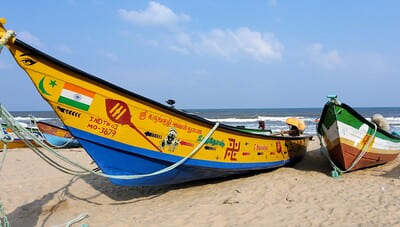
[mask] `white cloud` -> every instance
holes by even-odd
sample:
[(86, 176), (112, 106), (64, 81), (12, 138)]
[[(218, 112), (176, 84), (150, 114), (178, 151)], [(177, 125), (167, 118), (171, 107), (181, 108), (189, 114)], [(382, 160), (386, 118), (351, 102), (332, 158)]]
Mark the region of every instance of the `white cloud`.
[(18, 39), (22, 40), (23, 41), (36, 47), (42, 47), (42, 45), (39, 39), (35, 36), (28, 32), (22, 31), (23, 32), (18, 32), (17, 35)]
[(177, 45), (179, 45), (183, 48), (189, 49), (199, 54), (212, 54), (221, 56), (228, 59), (231, 59), (245, 55), (249, 56), (261, 62), (272, 60), (278, 60), (282, 58), (283, 45), (273, 37), (273, 35), (253, 31), (246, 27), (242, 27), (235, 30), (228, 30), (214, 29), (208, 33), (203, 34), (199, 34), (195, 37), (191, 37), (189, 34), (181, 32), (176, 36)]
[[(145, 42), (141, 42), (154, 47), (165, 47), (172, 51), (186, 55), (191, 53), (195, 53), (201, 55), (207, 54), (221, 56), (230, 60), (239, 58), (245, 56), (255, 59), (261, 62), (273, 60), (280, 60), (282, 57), (283, 45), (271, 34), (254, 31), (246, 27), (240, 27), (235, 30), (225, 29), (213, 29), (208, 32), (195, 32), (189, 33), (176, 26), (180, 22), (190, 20), (190, 16), (183, 14), (178, 15), (169, 8), (159, 3), (151, 1), (146, 9), (142, 11), (130, 11), (123, 9), (118, 10), (120, 17), (125, 20), (136, 24), (147, 25), (157, 25), (173, 28), (167, 31), (171, 34), (163, 34), (159, 37), (164, 37), (158, 41), (152, 40)], [(172, 40), (169, 35), (173, 36)], [(276, 0), (272, 2), (276, 4)]]
[(150, 1), (147, 9), (143, 11), (131, 11), (123, 9), (120, 9), (119, 12), (120, 17), (125, 20), (136, 24), (145, 25), (151, 25), (172, 26), (177, 24), (182, 21), (189, 21), (191, 16), (184, 14), (178, 15), (169, 8), (159, 3)]
[(191, 46), (192, 44), (191, 36), (188, 34), (184, 32), (180, 32), (176, 34), (176, 40), (180, 45), (187, 46)]
[(109, 60), (114, 61), (114, 62), (119, 60), (118, 56), (117, 56), (114, 54), (113, 53), (101, 50), (96, 52), (98, 53), (96, 54), (98, 54), (109, 59)]
[(314, 43), (310, 45), (309, 45), (307, 49), (311, 62), (320, 66), (327, 69), (333, 69), (338, 67), (338, 66), (342, 65), (342, 58), (339, 54), (337, 50), (325, 51), (324, 53), (323, 49), (323, 45), (320, 43)]

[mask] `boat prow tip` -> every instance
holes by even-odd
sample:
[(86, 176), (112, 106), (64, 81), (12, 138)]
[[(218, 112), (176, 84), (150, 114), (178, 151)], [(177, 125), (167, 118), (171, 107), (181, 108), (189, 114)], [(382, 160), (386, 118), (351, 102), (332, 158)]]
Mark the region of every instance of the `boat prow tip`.
[(4, 24), (7, 22), (5, 18), (1, 17), (0, 18), (0, 38), (3, 37), (3, 36), (6, 31), (5, 27), (4, 29)]

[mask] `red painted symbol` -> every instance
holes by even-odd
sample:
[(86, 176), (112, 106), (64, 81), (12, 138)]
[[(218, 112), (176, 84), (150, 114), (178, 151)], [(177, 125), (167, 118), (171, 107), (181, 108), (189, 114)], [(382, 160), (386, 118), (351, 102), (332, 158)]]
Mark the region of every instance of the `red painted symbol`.
[(142, 133), (131, 121), (131, 114), (128, 105), (120, 100), (106, 99), (105, 102), (107, 115), (113, 122), (118, 123), (123, 125), (127, 125), (136, 131), (152, 145), (157, 150), (161, 152), (162, 152), (158, 146), (157, 146)]
[(278, 154), (279, 152), (282, 156), (284, 160), (285, 158), (283, 152), (282, 154), (282, 149), (281, 144), (278, 140), (276, 143), (276, 148)]
[(224, 158), (225, 160), (228, 156), (232, 161), (237, 161), (236, 157), (236, 153), (240, 150), (240, 142), (236, 142), (236, 140), (234, 139), (228, 138), (229, 142), (229, 146), (226, 150)]
[(281, 147), (281, 145), (279, 141), (277, 141), (276, 144), (277, 153), (281, 153), (282, 152)]
[(243, 157), (244, 156), (246, 156), (250, 155), (250, 152), (242, 152)]
[(184, 141), (180, 141), (179, 143), (180, 145), (193, 147), (195, 145), (192, 143)]

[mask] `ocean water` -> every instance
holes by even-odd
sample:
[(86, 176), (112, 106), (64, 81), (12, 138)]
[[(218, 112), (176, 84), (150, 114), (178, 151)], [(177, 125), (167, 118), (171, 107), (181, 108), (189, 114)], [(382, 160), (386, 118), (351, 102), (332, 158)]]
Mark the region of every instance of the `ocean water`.
[[(316, 134), (316, 124), (315, 120), (319, 118), (322, 111), (322, 107), (320, 108), (288, 108), (254, 109), (221, 109), (199, 110), (190, 110), (194, 113), (213, 121), (217, 121), (234, 126), (244, 126), (247, 128), (257, 128), (260, 120), (265, 121), (266, 127), (274, 132), (279, 132), (283, 129), (289, 129), (285, 122), (288, 117), (295, 117), (301, 119), (306, 123), (307, 127), (304, 133), (312, 134)], [(371, 120), (371, 116), (376, 113), (380, 113), (387, 119), (393, 130), (400, 130), (400, 107), (364, 107), (360, 108), (353, 108), (359, 113), (368, 120)]]
[[(315, 119), (319, 118), (323, 108), (270, 108), (266, 109), (188, 109), (184, 111), (198, 115), (212, 121), (218, 121), (224, 124), (235, 126), (244, 126), (247, 128), (257, 128), (260, 120), (265, 121), (266, 127), (274, 132), (280, 132), (280, 130), (289, 128), (285, 123), (285, 122), (288, 117), (295, 117), (299, 118), (305, 122), (307, 126), (305, 133), (312, 134), (316, 134), (316, 126)], [(378, 113), (382, 114), (388, 121), (391, 126), (392, 130), (400, 130), (400, 107), (364, 107), (360, 108), (354, 108), (356, 111), (369, 120), (373, 114)], [(18, 112), (10, 112), (17, 120), (29, 124), (30, 120), (29, 115), (33, 115), (39, 120), (54, 124), (59, 126), (63, 126), (61, 122), (53, 111), (20, 111)]]

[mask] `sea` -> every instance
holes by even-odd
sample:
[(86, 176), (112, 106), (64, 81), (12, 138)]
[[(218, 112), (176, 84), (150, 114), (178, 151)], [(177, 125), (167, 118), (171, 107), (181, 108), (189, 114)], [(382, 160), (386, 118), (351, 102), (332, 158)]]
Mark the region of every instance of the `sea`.
[[(273, 132), (279, 132), (283, 129), (289, 129), (285, 122), (288, 117), (296, 117), (304, 121), (307, 125), (305, 133), (312, 134), (316, 134), (316, 122), (315, 120), (319, 118), (323, 108), (259, 108), (257, 109), (188, 109), (183, 111), (197, 115), (212, 121), (217, 121), (221, 123), (233, 126), (243, 126), (247, 128), (258, 128), (258, 121), (265, 121), (266, 129), (270, 129)], [(396, 131), (400, 130), (400, 107), (362, 107), (358, 108), (354, 108), (356, 111), (369, 120), (370, 120), (372, 115), (376, 113), (382, 114), (387, 120), (391, 126), (391, 131)], [(17, 121), (23, 122), (29, 125), (30, 124), (30, 114), (39, 120), (50, 123), (54, 125), (63, 126), (56, 114), (52, 111), (15, 111), (11, 113)]]

